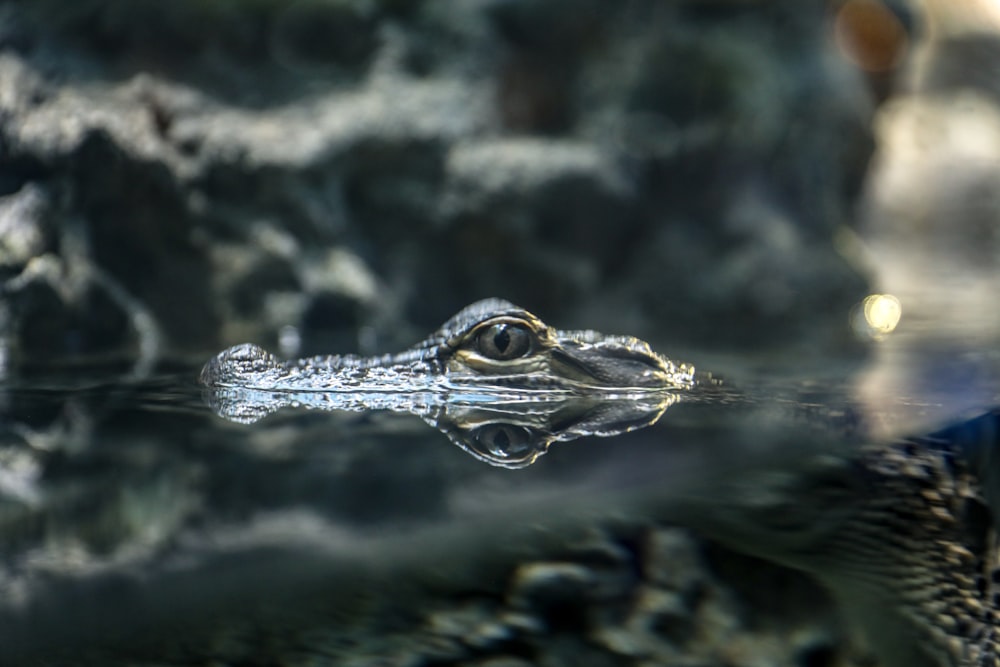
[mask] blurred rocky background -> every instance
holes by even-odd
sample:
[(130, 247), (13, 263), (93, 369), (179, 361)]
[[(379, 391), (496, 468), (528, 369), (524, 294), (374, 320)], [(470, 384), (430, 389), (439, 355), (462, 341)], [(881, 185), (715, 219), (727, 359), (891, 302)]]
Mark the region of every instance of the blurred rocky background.
[(415, 0), (183, 0), (167, 3), (140, 0), (8, 1), (0, 4), (0, 258), (4, 359), (9, 370), (72, 358), (201, 355), (234, 342), (253, 341), (290, 353), (390, 350), (414, 341), (466, 303), (488, 295), (508, 298), (564, 328), (613, 329), (682, 348), (695, 342), (744, 350), (781, 350), (790, 345), (829, 354), (857, 351), (845, 313), (866, 294), (869, 275), (851, 252), (859, 195), (873, 148), (872, 119), (906, 53), (912, 10), (902, 3), (765, 1)]

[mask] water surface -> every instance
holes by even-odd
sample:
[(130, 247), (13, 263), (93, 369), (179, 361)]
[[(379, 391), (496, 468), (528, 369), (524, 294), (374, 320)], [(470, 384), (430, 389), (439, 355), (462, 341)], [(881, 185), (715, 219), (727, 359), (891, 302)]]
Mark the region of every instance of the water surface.
[[(388, 618), (449, 595), (493, 589), (518, 561), (547, 558), (599, 523), (626, 526), (666, 520), (697, 524), (699, 507), (753, 496), (757, 476), (796, 475), (823, 454), (846, 460), (857, 445), (887, 433), (934, 427), (999, 402), (993, 357), (985, 353), (945, 367), (927, 392), (917, 383), (896, 395), (880, 395), (877, 404), (860, 401), (864, 372), (807, 377), (731, 368), (722, 386), (683, 397), (651, 425), (610, 437), (584, 437), (554, 442), (532, 464), (515, 469), (489, 465), (416, 416), (386, 412), (332, 412), (285, 409), (247, 426), (216, 416), (197, 381), (198, 365), (174, 365), (141, 379), (123, 376), (120, 368), (95, 366), (55, 369), (4, 385), (0, 400), (5, 415), (0, 443), (0, 633), (6, 655), (26, 660), (83, 652), (97, 663), (111, 655), (161, 656), (168, 645), (182, 657), (196, 655), (219, 628), (252, 621), (272, 627), (322, 625), (370, 635)], [(498, 442), (510, 445), (510, 430)]]

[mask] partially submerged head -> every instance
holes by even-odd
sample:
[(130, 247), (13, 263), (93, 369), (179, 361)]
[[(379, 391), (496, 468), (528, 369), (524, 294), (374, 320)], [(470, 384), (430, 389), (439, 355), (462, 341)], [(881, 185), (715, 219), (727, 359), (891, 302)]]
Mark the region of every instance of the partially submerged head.
[(646, 342), (627, 336), (609, 336), (593, 331), (561, 331), (548, 326), (528, 311), (502, 300), (490, 299), (475, 303), (462, 310), (442, 327), (437, 337), (448, 350), (447, 371), (453, 381), (464, 384), (487, 378), (506, 387), (530, 390), (560, 389), (601, 392), (619, 392), (686, 389), (694, 383), (694, 367), (684, 364), (677, 364), (654, 352)]

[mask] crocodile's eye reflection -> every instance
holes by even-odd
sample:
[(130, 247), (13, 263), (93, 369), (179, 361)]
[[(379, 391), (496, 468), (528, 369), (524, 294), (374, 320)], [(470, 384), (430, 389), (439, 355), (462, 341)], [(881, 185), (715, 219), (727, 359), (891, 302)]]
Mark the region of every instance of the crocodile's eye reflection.
[(477, 451), (491, 459), (501, 461), (519, 461), (534, 457), (535, 452), (535, 438), (532, 432), (527, 428), (511, 424), (487, 424), (475, 430), (472, 435), (476, 446)]
[(478, 332), (476, 338), (476, 347), (479, 353), (488, 358), (501, 361), (514, 359), (525, 356), (532, 348), (532, 333), (523, 325), (507, 323), (496, 323)]

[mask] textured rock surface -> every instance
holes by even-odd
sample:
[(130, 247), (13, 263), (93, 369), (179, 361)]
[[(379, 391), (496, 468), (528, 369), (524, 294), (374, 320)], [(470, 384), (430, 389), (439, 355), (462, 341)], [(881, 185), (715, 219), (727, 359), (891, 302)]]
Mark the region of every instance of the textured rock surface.
[(762, 347), (794, 343), (837, 351), (850, 345), (842, 314), (864, 291), (864, 280), (836, 251), (831, 240), (850, 220), (870, 149), (868, 96), (861, 78), (828, 50), (824, 8), (791, 2), (588, 3), (507, 1), (168, 3), (85, 0), (68, 11), (61, 2), (9, 2), (0, 9), (0, 186), (4, 207), (0, 246), (12, 316), (7, 326), (14, 365), (86, 353), (133, 354), (143, 343), (131, 322), (138, 308), (155, 322), (163, 355), (207, 350), (242, 339), (274, 344), (282, 327), (293, 327), (304, 349), (390, 349), (435, 325), (465, 302), (489, 295), (506, 297), (569, 327), (619, 322), (635, 335), (682, 344), (694, 340)]

